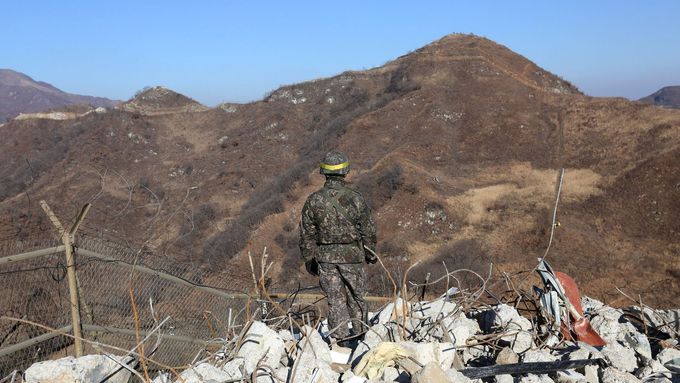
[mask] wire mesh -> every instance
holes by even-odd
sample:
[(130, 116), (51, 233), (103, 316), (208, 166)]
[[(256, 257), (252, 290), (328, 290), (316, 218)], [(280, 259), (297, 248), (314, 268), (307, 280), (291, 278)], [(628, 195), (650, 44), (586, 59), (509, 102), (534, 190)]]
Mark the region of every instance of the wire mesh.
[[(243, 321), (245, 292), (253, 287), (242, 271), (233, 270), (207, 282), (204, 269), (173, 261), (168, 257), (91, 237), (83, 237), (76, 240), (76, 262), (80, 309), (83, 332), (86, 353), (109, 351), (93, 342), (128, 350), (132, 349), (161, 321), (168, 317), (159, 331), (144, 343), (149, 357), (159, 365), (181, 367), (211, 347), (210, 340), (224, 338), (229, 326), (236, 326)], [(61, 252), (19, 261), (0, 262), (2, 315), (38, 323), (53, 329), (61, 329), (71, 324), (69, 294), (66, 277), (65, 254)], [(0, 377), (14, 370), (23, 370), (34, 362), (72, 354), (71, 345), (74, 340), (65, 336), (56, 336), (10, 353), (15, 347), (50, 332), (30, 324), (5, 319), (0, 322)], [(29, 251), (59, 246), (57, 240), (16, 240), (0, 242), (0, 259), (4, 260)], [(163, 335), (158, 348), (152, 351), (158, 332)]]
[[(3, 280), (0, 284), (1, 309), (3, 316), (21, 319), (49, 325), (55, 329), (70, 325), (68, 291), (68, 287), (65, 281), (66, 271), (64, 253), (57, 253), (17, 262), (0, 264), (0, 276)], [(70, 344), (70, 339), (59, 336), (6, 355), (0, 353), (0, 371), (4, 374), (14, 369), (19, 369), (36, 361), (48, 358), (54, 352), (64, 348)], [(0, 351), (10, 345), (16, 345), (46, 333), (46, 330), (20, 322), (5, 320), (0, 322)], [(23, 241), (3, 242), (0, 246), (0, 250), (3, 255), (24, 253), (43, 248), (49, 248), (59, 245), (55, 240), (21, 240)]]

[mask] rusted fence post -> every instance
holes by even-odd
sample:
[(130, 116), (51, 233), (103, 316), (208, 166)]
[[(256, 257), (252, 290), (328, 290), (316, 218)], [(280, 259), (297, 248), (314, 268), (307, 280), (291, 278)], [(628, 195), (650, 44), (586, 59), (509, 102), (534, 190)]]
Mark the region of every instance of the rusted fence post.
[(69, 287), (71, 313), (73, 330), (73, 334), (75, 338), (75, 349), (76, 357), (83, 356), (82, 327), (80, 316), (80, 311), (79, 296), (76, 278), (76, 266), (73, 248), (74, 235), (92, 205), (89, 203), (83, 206), (75, 222), (69, 231), (66, 231), (60, 221), (45, 201), (41, 199), (40, 204), (50, 220), (57, 230), (65, 248), (67, 267), (67, 275)]

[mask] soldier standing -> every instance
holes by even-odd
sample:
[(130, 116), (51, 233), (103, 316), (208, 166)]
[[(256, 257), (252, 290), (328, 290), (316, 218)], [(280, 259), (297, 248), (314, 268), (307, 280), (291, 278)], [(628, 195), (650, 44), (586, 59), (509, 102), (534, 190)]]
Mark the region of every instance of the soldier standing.
[(333, 151), (326, 154), (320, 165), (320, 173), (325, 175), (326, 181), (323, 187), (309, 196), (303, 207), (300, 228), (300, 244), (301, 254), (308, 272), (319, 276), (320, 285), (327, 298), (329, 307), (329, 329), (335, 329), (333, 336), (341, 340), (340, 345), (348, 345), (350, 341), (342, 341), (342, 339), (357, 338), (364, 332), (368, 314), (364, 299), (365, 291), (365, 276), (364, 263), (374, 263), (378, 260), (375, 255), (364, 251), (364, 247), (375, 250), (376, 240), (375, 226), (370, 215), (370, 210), (359, 192), (350, 188), (344, 178), (349, 172), (349, 161), (344, 154)]

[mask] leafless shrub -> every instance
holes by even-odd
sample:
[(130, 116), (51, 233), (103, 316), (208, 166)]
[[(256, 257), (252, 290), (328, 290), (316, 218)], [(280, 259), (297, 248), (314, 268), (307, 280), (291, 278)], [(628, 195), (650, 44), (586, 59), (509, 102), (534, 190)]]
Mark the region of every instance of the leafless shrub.
[(390, 78), (389, 84), (385, 90), (386, 93), (394, 93), (402, 95), (416, 90), (420, 88), (418, 84), (407, 77), (408, 69), (405, 65), (400, 65), (392, 74)]
[(183, 221), (179, 231), (179, 237), (176, 244), (181, 247), (190, 247), (195, 241), (214, 221), (217, 215), (215, 205), (207, 203), (200, 206), (196, 210), (189, 213), (184, 221)]
[(382, 170), (377, 173), (371, 172), (364, 174), (356, 183), (357, 188), (367, 200), (369, 204), (373, 209), (377, 209), (381, 207), (388, 201), (393, 198), (396, 193), (404, 186), (404, 180), (402, 174), (401, 167), (396, 164), (388, 168)]
[[(424, 281), (428, 273), (431, 275), (431, 281), (444, 275), (447, 269), (452, 270), (466, 269), (482, 275), (488, 272), (489, 258), (488, 254), (479, 241), (474, 239), (463, 239), (449, 245), (442, 247), (436, 255), (430, 260), (415, 268), (411, 273), (410, 279), (416, 282), (420, 282)], [(474, 288), (478, 287), (479, 279), (472, 274), (461, 274), (460, 279), (462, 288)], [(443, 289), (443, 283), (442, 286), (435, 286), (435, 288)]]

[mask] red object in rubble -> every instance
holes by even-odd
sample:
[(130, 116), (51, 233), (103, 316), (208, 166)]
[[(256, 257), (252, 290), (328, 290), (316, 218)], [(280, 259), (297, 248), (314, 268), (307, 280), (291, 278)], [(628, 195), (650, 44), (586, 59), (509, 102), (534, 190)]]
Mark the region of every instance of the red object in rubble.
[(566, 339), (574, 339), (572, 332), (575, 336), (575, 340), (583, 342), (596, 347), (604, 346), (606, 343), (592, 326), (588, 320), (584, 315), (582, 306), (580, 293), (576, 283), (570, 276), (562, 272), (554, 272), (554, 274), (564, 290), (565, 296), (577, 314), (570, 311), (569, 316), (570, 322), (568, 325), (562, 322), (562, 332)]

